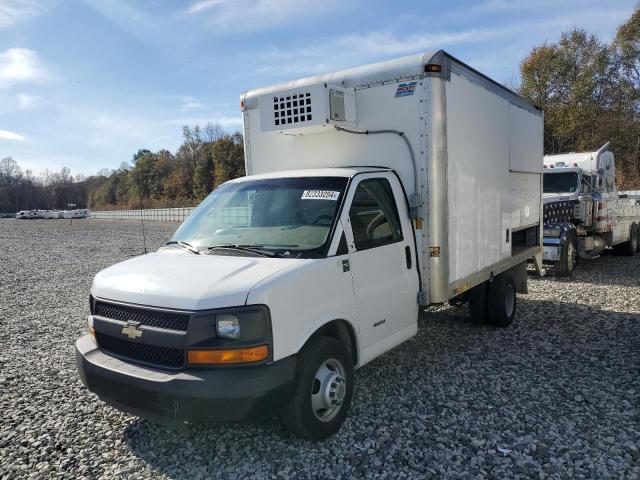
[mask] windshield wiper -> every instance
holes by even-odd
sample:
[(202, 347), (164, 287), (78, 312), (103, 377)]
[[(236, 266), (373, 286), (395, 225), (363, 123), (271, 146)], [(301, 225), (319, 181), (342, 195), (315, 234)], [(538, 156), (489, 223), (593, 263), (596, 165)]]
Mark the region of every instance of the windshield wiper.
[(179, 241), (170, 241), (165, 244), (168, 245), (176, 244), (188, 251), (195, 254), (200, 254), (201, 252), (195, 247), (189, 243), (187, 242), (181, 241), (177, 240)]
[(282, 255), (276, 252), (262, 248), (258, 245), (249, 245), (227, 244), (223, 244), (221, 245), (215, 245), (207, 248), (210, 251), (218, 248), (223, 249), (227, 249), (243, 251), (259, 254), (268, 257), (281, 257)]

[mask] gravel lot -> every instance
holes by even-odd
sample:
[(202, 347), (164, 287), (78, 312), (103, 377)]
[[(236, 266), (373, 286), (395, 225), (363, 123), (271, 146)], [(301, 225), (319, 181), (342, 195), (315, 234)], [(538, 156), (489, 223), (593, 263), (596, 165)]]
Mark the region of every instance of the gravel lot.
[[(520, 297), (516, 325), (502, 330), (471, 324), (464, 309), (444, 307), (423, 314), (418, 336), (359, 370), (351, 413), (338, 436), (321, 443), (304, 442), (284, 432), (275, 420), (256, 425), (198, 427), (189, 432), (176, 432), (115, 411), (84, 389), (77, 376), (72, 344), (85, 330), (89, 289), (93, 275), (104, 267), (142, 252), (142, 243), (139, 223), (95, 220), (48, 220), (21, 221), (0, 219), (0, 478), (7, 478), (327, 478), (640, 478), (640, 255), (632, 258), (608, 256), (581, 264), (571, 280), (531, 278), (529, 295)], [(176, 224), (146, 224), (149, 244), (155, 248), (168, 239)]]

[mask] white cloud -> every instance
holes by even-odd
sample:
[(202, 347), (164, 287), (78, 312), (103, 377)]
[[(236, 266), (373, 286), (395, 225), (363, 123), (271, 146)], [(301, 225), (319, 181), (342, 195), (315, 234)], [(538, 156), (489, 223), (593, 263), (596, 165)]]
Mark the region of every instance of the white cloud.
[(43, 2), (35, 0), (3, 0), (0, 3), (0, 28), (7, 28), (36, 16), (43, 14), (48, 9)]
[[(466, 29), (455, 31), (431, 31), (408, 34), (391, 30), (349, 34), (327, 39), (320, 39), (309, 44), (287, 50), (281, 47), (265, 47), (265, 53), (260, 56), (261, 62), (255, 66), (255, 73), (279, 77), (301, 76), (317, 74), (405, 55), (441, 49), (449, 49), (455, 45), (484, 45), (489, 52), (508, 68), (507, 64), (517, 66), (522, 56), (516, 59), (504, 56), (516, 43), (526, 49), (519, 54), (524, 55), (537, 43), (547, 40), (555, 40), (562, 31), (569, 29), (573, 25), (581, 25), (589, 31), (608, 31), (620, 24), (629, 13), (625, 8), (616, 9), (601, 7), (594, 7), (572, 14), (570, 17), (564, 14), (551, 15), (543, 21), (535, 19), (513, 23), (506, 23), (498, 27), (490, 27)], [(499, 8), (503, 2), (497, 0), (493, 8)], [(468, 57), (460, 59), (475, 65)]]
[(192, 6), (188, 9), (189, 13), (196, 13), (216, 6), (230, 1), (231, 0), (201, 0), (192, 4)]
[(35, 51), (24, 48), (10, 48), (0, 53), (0, 88), (5, 88), (21, 82), (39, 82), (48, 78), (48, 74), (41, 62), (38, 55)]
[(181, 111), (196, 110), (204, 108), (204, 105), (200, 102), (194, 98), (190, 96), (185, 96), (182, 100)]
[(25, 141), (26, 137), (15, 132), (10, 131), (6, 130), (0, 130), (0, 140), (21, 141)]
[(301, 21), (308, 22), (317, 19), (319, 15), (337, 12), (335, 8), (339, 5), (344, 13), (346, 0), (339, 4), (337, 0), (234, 0), (198, 0), (187, 11), (191, 15), (199, 14), (218, 32), (241, 32), (262, 30), (277, 26)]
[(362, 34), (352, 34), (316, 42), (312, 45), (290, 51), (274, 48), (266, 52), (264, 57), (269, 63), (258, 68), (257, 72), (263, 74), (294, 75), (319, 73), (366, 63), (371, 61), (441, 48), (445, 46), (465, 42), (486, 40), (498, 34), (493, 29), (471, 29), (456, 32), (424, 33), (401, 35), (387, 31)]
[(212, 114), (203, 114), (198, 116), (180, 117), (167, 120), (161, 123), (165, 125), (182, 127), (180, 126), (191, 126), (198, 125), (202, 127), (209, 123), (214, 124), (218, 124), (227, 129), (239, 129), (242, 125), (242, 118), (240, 113), (236, 116), (221, 115), (221, 114), (214, 113)]
[(39, 102), (39, 97), (33, 95), (22, 93), (18, 93), (16, 96), (19, 106), (21, 110), (26, 110), (34, 108)]

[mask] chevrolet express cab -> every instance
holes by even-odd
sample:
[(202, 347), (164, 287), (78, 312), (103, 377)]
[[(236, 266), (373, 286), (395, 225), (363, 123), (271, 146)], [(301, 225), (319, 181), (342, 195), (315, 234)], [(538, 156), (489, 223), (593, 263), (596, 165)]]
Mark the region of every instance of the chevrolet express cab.
[(162, 423), (237, 422), (277, 416), (285, 427), (303, 437), (320, 440), (336, 432), (345, 419), (353, 396), (354, 370), (415, 335), (420, 306), (451, 301), (467, 301), (475, 321), (508, 327), (516, 315), (516, 292), (526, 293), (526, 261), (541, 265), (542, 113), (508, 90), (440, 50), (251, 91), (241, 95), (247, 176), (227, 182), (210, 194), (159, 251), (125, 261), (97, 273), (91, 289), (88, 334), (76, 342), (76, 358), (83, 383), (107, 403), (121, 410)]

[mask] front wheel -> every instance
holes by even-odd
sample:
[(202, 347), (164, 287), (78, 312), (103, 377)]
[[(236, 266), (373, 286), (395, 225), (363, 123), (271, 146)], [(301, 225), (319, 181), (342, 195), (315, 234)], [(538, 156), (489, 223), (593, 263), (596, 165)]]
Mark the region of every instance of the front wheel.
[(576, 246), (577, 242), (577, 238), (574, 231), (570, 231), (567, 235), (565, 242), (561, 246), (561, 252), (560, 259), (554, 263), (554, 269), (557, 276), (568, 276), (572, 274), (577, 262), (578, 255), (578, 251)]
[(336, 339), (328, 337), (317, 337), (311, 339), (302, 350), (298, 359), (298, 366), (293, 395), (287, 402), (279, 414), (279, 419), (285, 428), (298, 436), (312, 440), (319, 440), (327, 438), (337, 432), (345, 419), (352, 399), (354, 377), (352, 360), (346, 347)]

